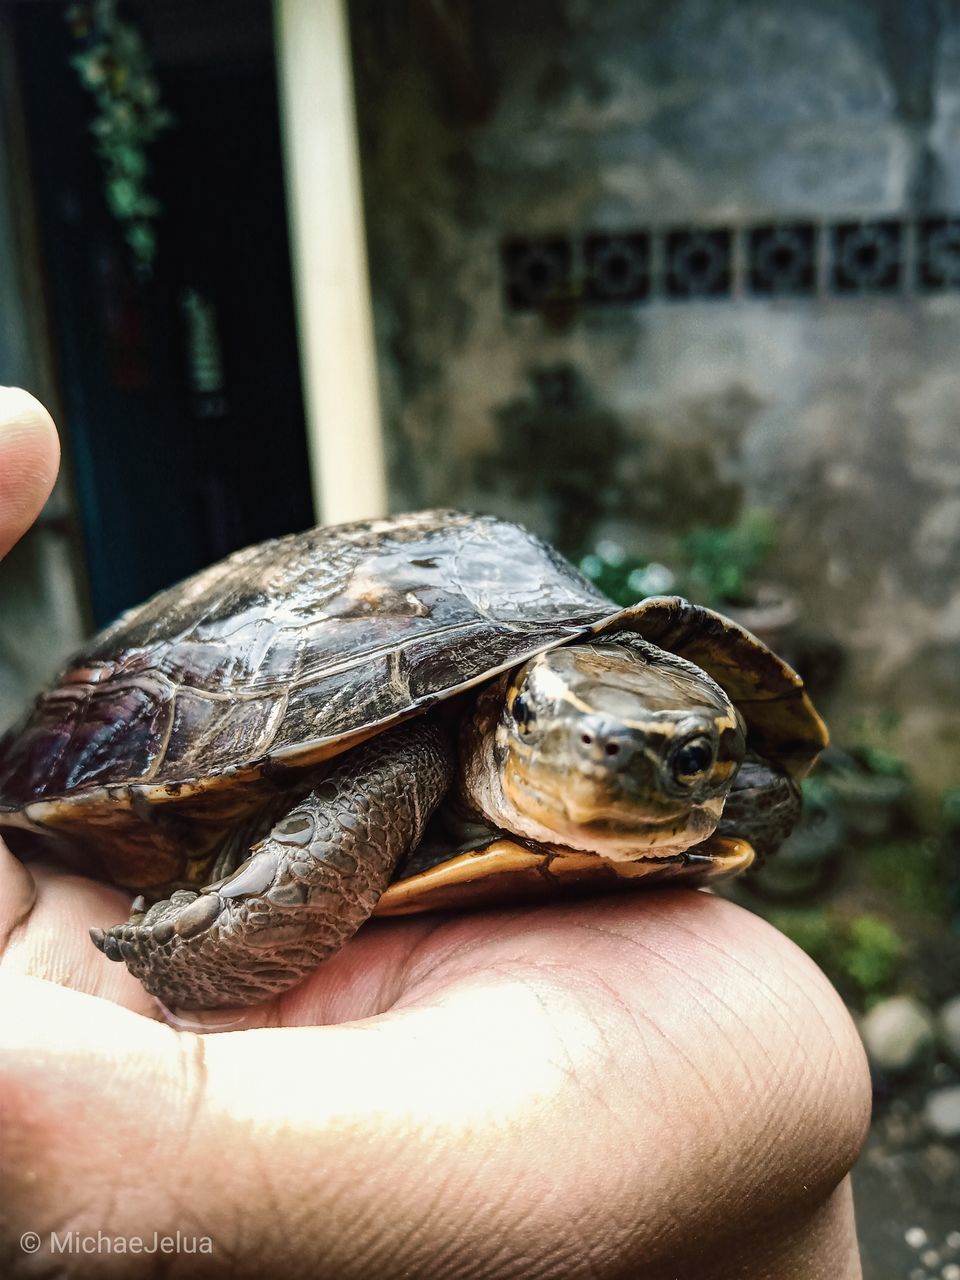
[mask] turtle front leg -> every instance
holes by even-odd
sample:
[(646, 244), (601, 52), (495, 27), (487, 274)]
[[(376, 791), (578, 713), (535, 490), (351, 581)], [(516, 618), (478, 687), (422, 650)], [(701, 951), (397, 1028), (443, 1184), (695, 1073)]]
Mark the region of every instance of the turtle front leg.
[(439, 726), (420, 719), (367, 741), (336, 760), (313, 789), (294, 803), (231, 876), (205, 887), (199, 894), (183, 890), (149, 908), (139, 921), (90, 932), (94, 942), (110, 959), (122, 960), (150, 992), (172, 1008), (209, 1008), (255, 1004), (292, 986), (341, 948), (371, 913), (401, 857), (418, 844), (427, 821), (449, 787), (453, 769), (452, 750)]

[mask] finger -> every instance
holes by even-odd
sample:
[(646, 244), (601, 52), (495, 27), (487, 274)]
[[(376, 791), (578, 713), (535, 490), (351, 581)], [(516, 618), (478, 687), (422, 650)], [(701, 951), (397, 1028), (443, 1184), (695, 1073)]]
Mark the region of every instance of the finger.
[(4, 556), (35, 520), (52, 489), (59, 465), (60, 449), (57, 433), (49, 414), (35, 398), (20, 388), (0, 388), (0, 557)]
[(89, 943), (88, 922), (106, 913), (123, 916), (129, 909), (129, 896), (119, 890), (41, 863), (23, 864), (0, 839), (0, 952), (4, 975), (30, 975), (108, 999), (149, 1016), (160, 1016), (155, 1003), (123, 965), (111, 964)]
[(26, 866), (12, 854), (4, 841), (0, 838), (0, 957), (5, 951), (9, 940), (28, 918), (36, 901), (36, 887), (32, 876)]
[[(443, 979), (428, 963), (414, 980), (407, 1007), (347, 1026), (253, 1031), (201, 1037), (182, 1035), (106, 1004), (48, 987), (10, 992), (2, 1018), (10, 1048), (0, 1059), (0, 1098), (10, 1119), (0, 1160), (0, 1198), (21, 1230), (53, 1216), (117, 1233), (155, 1229), (204, 1231), (225, 1250), (264, 1251), (292, 1275), (309, 1274), (317, 1256), (334, 1275), (461, 1274), (467, 1257), (474, 1275), (580, 1275), (624, 1274), (658, 1276), (679, 1262), (703, 1275), (850, 1275), (852, 1230), (848, 1201), (834, 1194), (862, 1142), (869, 1089), (858, 1038), (836, 996), (805, 956), (753, 917), (701, 894), (661, 895), (657, 911), (603, 903), (584, 911), (575, 947), (548, 922), (524, 942), (515, 936), (495, 968), (480, 963), (484, 940)], [(808, 1270), (772, 1265), (787, 1236)], [(824, 1271), (801, 1246), (812, 1231), (832, 1260)], [(728, 1265), (753, 1250), (766, 1270)]]

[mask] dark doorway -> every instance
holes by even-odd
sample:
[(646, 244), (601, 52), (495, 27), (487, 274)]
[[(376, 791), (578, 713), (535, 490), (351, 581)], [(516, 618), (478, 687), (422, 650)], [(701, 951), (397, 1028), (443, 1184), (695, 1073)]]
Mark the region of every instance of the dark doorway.
[(93, 108), (69, 61), (74, 45), (60, 4), (17, 6), (16, 31), (65, 421), (61, 424), (72, 456), (96, 624), (240, 545), (307, 526), (313, 518), (287, 240), (269, 0), (152, 0), (125, 8), (144, 33), (174, 125), (156, 142), (153, 188), (162, 206), (155, 268), (146, 281), (136, 273), (119, 225), (107, 211), (100, 165), (88, 130)]

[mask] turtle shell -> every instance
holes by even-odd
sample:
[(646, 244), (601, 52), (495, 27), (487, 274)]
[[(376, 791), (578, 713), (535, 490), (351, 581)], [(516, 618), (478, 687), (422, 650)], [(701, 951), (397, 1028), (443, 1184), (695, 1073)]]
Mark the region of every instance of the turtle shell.
[[(174, 825), (178, 816), (208, 822), (212, 832), (261, 794), (263, 776), (312, 765), (547, 649), (587, 635), (625, 627), (693, 661), (725, 687), (742, 712), (759, 750), (802, 777), (827, 739), (795, 673), (751, 635), (721, 616), (676, 598), (656, 597), (624, 610), (610, 602), (553, 549), (521, 527), (489, 516), (430, 511), (312, 530), (245, 548), (132, 610), (91, 641), (0, 743), (0, 826), (61, 830), (115, 844), (112, 879), (147, 886), (192, 873), (156, 861), (157, 806)], [(140, 843), (134, 836), (146, 810), (151, 812)], [(172, 826), (171, 848), (184, 833)]]

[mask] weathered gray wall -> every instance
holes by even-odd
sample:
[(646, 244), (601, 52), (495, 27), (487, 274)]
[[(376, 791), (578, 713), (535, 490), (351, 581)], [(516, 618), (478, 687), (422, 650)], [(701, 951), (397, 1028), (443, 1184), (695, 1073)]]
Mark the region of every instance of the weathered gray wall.
[[(514, 515), (569, 544), (581, 540), (580, 510), (594, 530), (657, 549), (664, 531), (729, 519), (750, 505), (774, 509), (782, 534), (774, 572), (800, 593), (810, 620), (847, 646), (851, 664), (832, 713), (842, 734), (856, 715), (892, 709), (901, 716), (896, 740), (934, 787), (960, 778), (960, 295), (650, 303), (609, 313), (575, 307), (566, 316), (509, 315), (502, 304), (497, 245), (509, 233), (753, 220), (798, 215), (817, 219), (960, 208), (960, 18), (956, 2), (827, 0), (595, 0), (486, 0), (473, 6), (465, 70), (423, 16), (430, 6), (398, 6), (387, 27), (359, 2), (353, 14), (366, 195), (394, 505), (461, 504)], [(560, 365), (572, 370), (576, 393), (558, 413), (542, 373)]]

